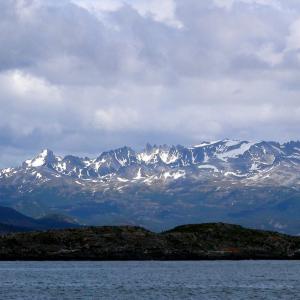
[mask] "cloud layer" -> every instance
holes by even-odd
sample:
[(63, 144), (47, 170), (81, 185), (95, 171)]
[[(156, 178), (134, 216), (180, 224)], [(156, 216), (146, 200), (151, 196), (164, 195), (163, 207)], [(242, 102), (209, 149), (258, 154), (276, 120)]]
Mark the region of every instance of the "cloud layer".
[(207, 139), (229, 138), (278, 140), (299, 139), (300, 111), (300, 5), (298, 0), (203, 0), (125, 0), (7, 0), (0, 3), (0, 166), (16, 165), (23, 159), (45, 147), (51, 148), (58, 153), (71, 153), (95, 155), (103, 150), (127, 144), (139, 148), (147, 142), (192, 144)]

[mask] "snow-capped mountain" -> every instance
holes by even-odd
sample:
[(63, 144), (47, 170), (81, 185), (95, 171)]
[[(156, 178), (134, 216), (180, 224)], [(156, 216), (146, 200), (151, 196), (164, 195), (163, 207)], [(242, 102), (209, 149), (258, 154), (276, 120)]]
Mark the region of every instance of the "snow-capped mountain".
[(95, 158), (82, 158), (70, 155), (63, 157), (57, 156), (50, 150), (44, 150), (34, 158), (25, 161), (20, 167), (0, 170), (0, 204), (8, 205), (34, 217), (39, 217), (50, 212), (68, 213), (85, 223), (108, 224), (133, 223), (159, 229), (183, 223), (206, 221), (228, 221), (237, 222), (250, 226), (275, 229), (300, 234), (300, 222), (291, 217), (300, 206), (300, 157), (300, 142), (291, 142), (282, 144), (275, 142), (255, 142), (227, 140), (204, 142), (193, 147), (148, 145), (140, 152), (127, 147), (104, 152)]
[(137, 152), (128, 147), (104, 152), (98, 157), (94, 159), (77, 157), (70, 155), (63, 157), (55, 156), (51, 150), (44, 150), (34, 158), (24, 162), (21, 168), (2, 170), (0, 174), (1, 178), (7, 178), (18, 172), (34, 175), (39, 179), (51, 179), (51, 175), (55, 177), (66, 176), (75, 179), (86, 181), (92, 180), (102, 182), (117, 180), (121, 181), (128, 180), (138, 180), (149, 183), (151, 177), (156, 179), (165, 178), (177, 179), (183, 177), (199, 175), (204, 172), (211, 171), (225, 177), (256, 178), (255, 175), (268, 174), (275, 168), (287, 166), (294, 167), (300, 163), (300, 142), (293, 142), (282, 144), (271, 142), (261, 142), (257, 143), (242, 141), (223, 140), (214, 142), (207, 142), (188, 148), (181, 146), (152, 146), (148, 144), (143, 151)]

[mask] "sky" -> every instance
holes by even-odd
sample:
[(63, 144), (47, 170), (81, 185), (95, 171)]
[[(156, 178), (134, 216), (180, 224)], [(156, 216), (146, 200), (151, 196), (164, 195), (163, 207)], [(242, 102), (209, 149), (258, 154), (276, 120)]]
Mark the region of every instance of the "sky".
[(0, 0), (0, 167), (15, 166), (47, 147), (59, 154), (72, 154), (95, 157), (103, 151), (127, 145), (140, 150), (147, 142), (154, 144), (178, 144), (189, 145), (198, 144), (202, 141), (226, 138), (248, 140), (267, 140), (286, 141), (299, 139), (300, 107), (300, 0), (31, 0)]

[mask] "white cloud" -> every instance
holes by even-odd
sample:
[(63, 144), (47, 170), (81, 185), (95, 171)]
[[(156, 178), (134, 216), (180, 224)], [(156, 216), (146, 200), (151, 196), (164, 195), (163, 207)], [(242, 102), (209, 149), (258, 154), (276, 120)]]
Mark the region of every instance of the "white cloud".
[(260, 59), (266, 62), (272, 66), (278, 65), (279, 64), (283, 61), (284, 57), (284, 55), (283, 51), (277, 51), (275, 50), (273, 45), (271, 44), (265, 44), (267, 45), (263, 45), (261, 49), (259, 50), (257, 54)]
[(147, 0), (143, 0), (133, 1), (127, 0), (127, 3), (132, 5), (135, 9), (137, 9), (140, 14), (144, 16), (150, 16), (152, 15), (155, 20), (160, 22), (164, 22), (169, 25), (180, 28), (184, 25), (176, 18), (176, 4), (174, 0), (163, 0), (165, 1), (157, 0), (153, 0), (151, 1)]
[(123, 2), (118, 0), (105, 0), (101, 1), (97, 0), (72, 0), (73, 3), (82, 7), (88, 10), (94, 14), (98, 14), (100, 12), (115, 11), (122, 7), (123, 6)]
[(15, 0), (16, 13), (20, 19), (21, 19), (24, 21), (30, 21), (33, 17), (40, 5), (40, 2), (37, 0)]
[(214, 0), (214, 2), (217, 6), (222, 7), (228, 9), (226, 10), (232, 9), (233, 5), (238, 4), (257, 5), (266, 6), (270, 6), (273, 8), (277, 9), (281, 9), (282, 7), (282, 6), (279, 0)]
[(97, 128), (107, 130), (113, 132), (117, 131), (118, 132), (126, 131), (131, 130), (135, 130), (138, 128), (140, 119), (137, 111), (133, 109), (124, 107), (119, 107), (115, 106), (107, 109), (97, 109), (94, 115), (94, 120), (93, 125)]
[(287, 38), (287, 42), (286, 51), (295, 50), (299, 50), (300, 48), (300, 19), (298, 19), (292, 23), (290, 27), (290, 31), (289, 34)]
[(12, 138), (17, 137), (25, 137), (29, 135), (38, 128), (47, 134), (50, 132), (57, 132), (61, 129), (53, 116), (61, 109), (64, 104), (60, 91), (58, 87), (53, 86), (44, 80), (18, 70), (14, 70), (0, 74), (0, 89), (1, 91), (0, 104), (2, 108), (0, 112), (0, 128), (6, 128), (7, 130), (12, 132)]
[(56, 1), (44, 0), (11, 0), (0, 2), (0, 144), (0, 165), (5, 165), (14, 158), (28, 156), (42, 148), (48, 147), (61, 153), (98, 153), (103, 150), (125, 144), (140, 147), (146, 142), (195, 144), (205, 139), (231, 138), (281, 140), (298, 138), (300, 104), (299, 39), (299, 19), (300, 5), (295, 2), (246, 0), (215, 1), (218, 7), (210, 1), (186, 0), (147, 1), (141, 0), (77, 1), (66, 0)]
[(48, 102), (51, 106), (57, 104), (57, 102), (61, 101), (59, 88), (50, 84), (46, 81), (41, 78), (31, 75), (19, 70), (14, 70), (0, 74), (0, 81), (2, 94), (10, 95), (9, 97), (19, 101), (25, 101), (38, 104)]
[(84, 8), (101, 19), (105, 18), (104, 12), (111, 12), (116, 11), (125, 5), (129, 5), (136, 10), (143, 16), (147, 17), (151, 17), (156, 21), (165, 23), (171, 26), (174, 26), (180, 28), (182, 27), (182, 23), (177, 19), (175, 14), (176, 6), (174, 0), (166, 0), (162, 1), (158, 0), (103, 0), (72, 0), (72, 2), (79, 6)]

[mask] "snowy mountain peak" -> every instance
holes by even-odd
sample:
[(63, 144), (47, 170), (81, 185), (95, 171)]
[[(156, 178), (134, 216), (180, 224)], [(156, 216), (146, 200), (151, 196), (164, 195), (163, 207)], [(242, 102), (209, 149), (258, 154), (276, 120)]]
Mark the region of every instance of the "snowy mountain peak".
[(25, 161), (25, 165), (28, 167), (32, 167), (36, 168), (44, 166), (57, 162), (59, 159), (60, 158), (56, 157), (52, 151), (48, 149), (44, 149), (34, 158), (31, 160), (27, 160)]
[[(114, 181), (120, 182), (120, 178), (125, 182), (135, 181), (138, 177), (140, 182), (144, 182), (148, 184), (160, 178), (171, 180), (178, 180), (184, 178), (201, 178), (205, 176), (211, 177), (240, 178), (266, 179), (269, 172), (276, 172), (285, 168), (300, 168), (300, 142), (291, 142), (284, 144), (273, 142), (254, 142), (224, 139), (219, 141), (205, 142), (190, 148), (182, 146), (154, 145), (147, 144), (143, 151), (135, 151), (128, 147), (124, 147), (104, 152), (94, 159), (84, 158), (68, 155), (63, 158), (54, 155), (51, 150), (45, 149), (34, 158), (25, 162), (22, 167), (17, 168), (10, 172), (6, 171), (0, 173), (7, 178), (16, 173), (24, 172), (33, 175), (33, 169), (38, 169), (39, 177), (44, 179), (50, 176), (50, 180), (61, 177), (101, 182)], [(186, 176), (165, 176), (162, 174), (179, 174), (180, 172)]]

